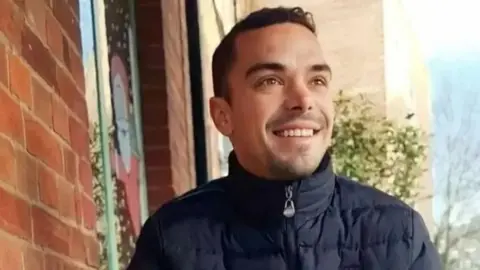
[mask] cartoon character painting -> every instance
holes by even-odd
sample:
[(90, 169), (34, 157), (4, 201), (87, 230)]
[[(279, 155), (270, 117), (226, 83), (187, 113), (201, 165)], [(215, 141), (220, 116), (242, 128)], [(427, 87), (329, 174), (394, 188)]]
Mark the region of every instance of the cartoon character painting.
[(111, 148), (111, 157), (112, 167), (118, 181), (124, 185), (125, 195), (125, 201), (133, 227), (135, 235), (139, 235), (140, 225), (139, 179), (138, 168), (139, 162), (134, 153), (132, 145), (133, 143), (132, 125), (130, 121), (132, 114), (132, 104), (129, 97), (129, 84), (127, 71), (123, 62), (119, 56), (114, 54), (111, 58), (110, 66), (111, 70), (110, 77), (111, 83), (115, 130), (114, 137), (115, 142)]

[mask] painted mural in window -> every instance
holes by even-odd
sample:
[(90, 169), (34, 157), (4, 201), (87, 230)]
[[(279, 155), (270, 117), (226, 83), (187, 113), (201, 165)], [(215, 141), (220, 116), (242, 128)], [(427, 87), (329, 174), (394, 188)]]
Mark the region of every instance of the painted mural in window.
[[(83, 58), (85, 70), (87, 107), (89, 112), (90, 138), (90, 156), (93, 175), (94, 200), (96, 205), (97, 221), (97, 238), (101, 245), (99, 270), (105, 270), (109, 269), (120, 270), (125, 269), (132, 255), (135, 242), (141, 228), (141, 214), (142, 200), (139, 189), (140, 183), (144, 183), (143, 174), (138, 169), (142, 168), (141, 149), (141, 130), (136, 129), (139, 116), (134, 113), (139, 111), (133, 97), (138, 97), (137, 87), (132, 87), (130, 53), (134, 47), (131, 36), (132, 32), (130, 20), (130, 1), (108, 0), (103, 1), (81, 0), (80, 7), (82, 30)], [(107, 209), (106, 205), (113, 206), (113, 214)], [(111, 172), (111, 178), (105, 176), (105, 172)], [(103, 135), (107, 135), (107, 142), (102, 141)], [(109, 250), (109, 244), (113, 244), (113, 250)]]
[(112, 123), (113, 130), (109, 146), (110, 152), (110, 159), (115, 188), (115, 208), (119, 258), (120, 266), (124, 267), (129, 261), (133, 253), (134, 244), (141, 228), (139, 189), (139, 152), (137, 148), (137, 135), (135, 131), (135, 122), (130, 63), (129, 33), (130, 21), (129, 6), (128, 1), (116, 0), (107, 0), (105, 4), (105, 15), (109, 65), (110, 70), (109, 74)]

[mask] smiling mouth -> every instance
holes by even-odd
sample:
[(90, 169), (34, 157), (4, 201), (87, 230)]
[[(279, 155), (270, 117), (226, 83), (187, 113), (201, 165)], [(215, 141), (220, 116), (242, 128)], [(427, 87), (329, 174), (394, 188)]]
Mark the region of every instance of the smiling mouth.
[(296, 129), (288, 129), (276, 131), (273, 131), (274, 134), (279, 137), (311, 137), (317, 134), (320, 130), (320, 129), (299, 128), (298, 128)]

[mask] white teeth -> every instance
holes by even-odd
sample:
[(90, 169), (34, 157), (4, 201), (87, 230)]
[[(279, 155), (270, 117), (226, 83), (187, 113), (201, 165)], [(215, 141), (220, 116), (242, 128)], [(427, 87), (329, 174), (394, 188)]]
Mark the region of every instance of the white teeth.
[(314, 130), (312, 129), (292, 129), (288, 130), (284, 130), (277, 133), (279, 136), (284, 137), (309, 137), (313, 136), (314, 132)]

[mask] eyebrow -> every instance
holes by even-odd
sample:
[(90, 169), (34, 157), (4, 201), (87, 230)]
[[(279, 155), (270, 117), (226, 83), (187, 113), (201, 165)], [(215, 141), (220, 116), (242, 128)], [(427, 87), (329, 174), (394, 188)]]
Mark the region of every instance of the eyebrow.
[[(284, 71), (287, 69), (283, 64), (272, 62), (266, 62), (262, 63), (259, 63), (255, 64), (248, 69), (245, 74), (245, 77), (248, 77), (254, 73), (264, 70), (277, 71)], [(310, 67), (310, 71), (323, 72), (327, 72), (331, 74), (332, 72), (330, 66), (327, 64), (315, 64)]]

